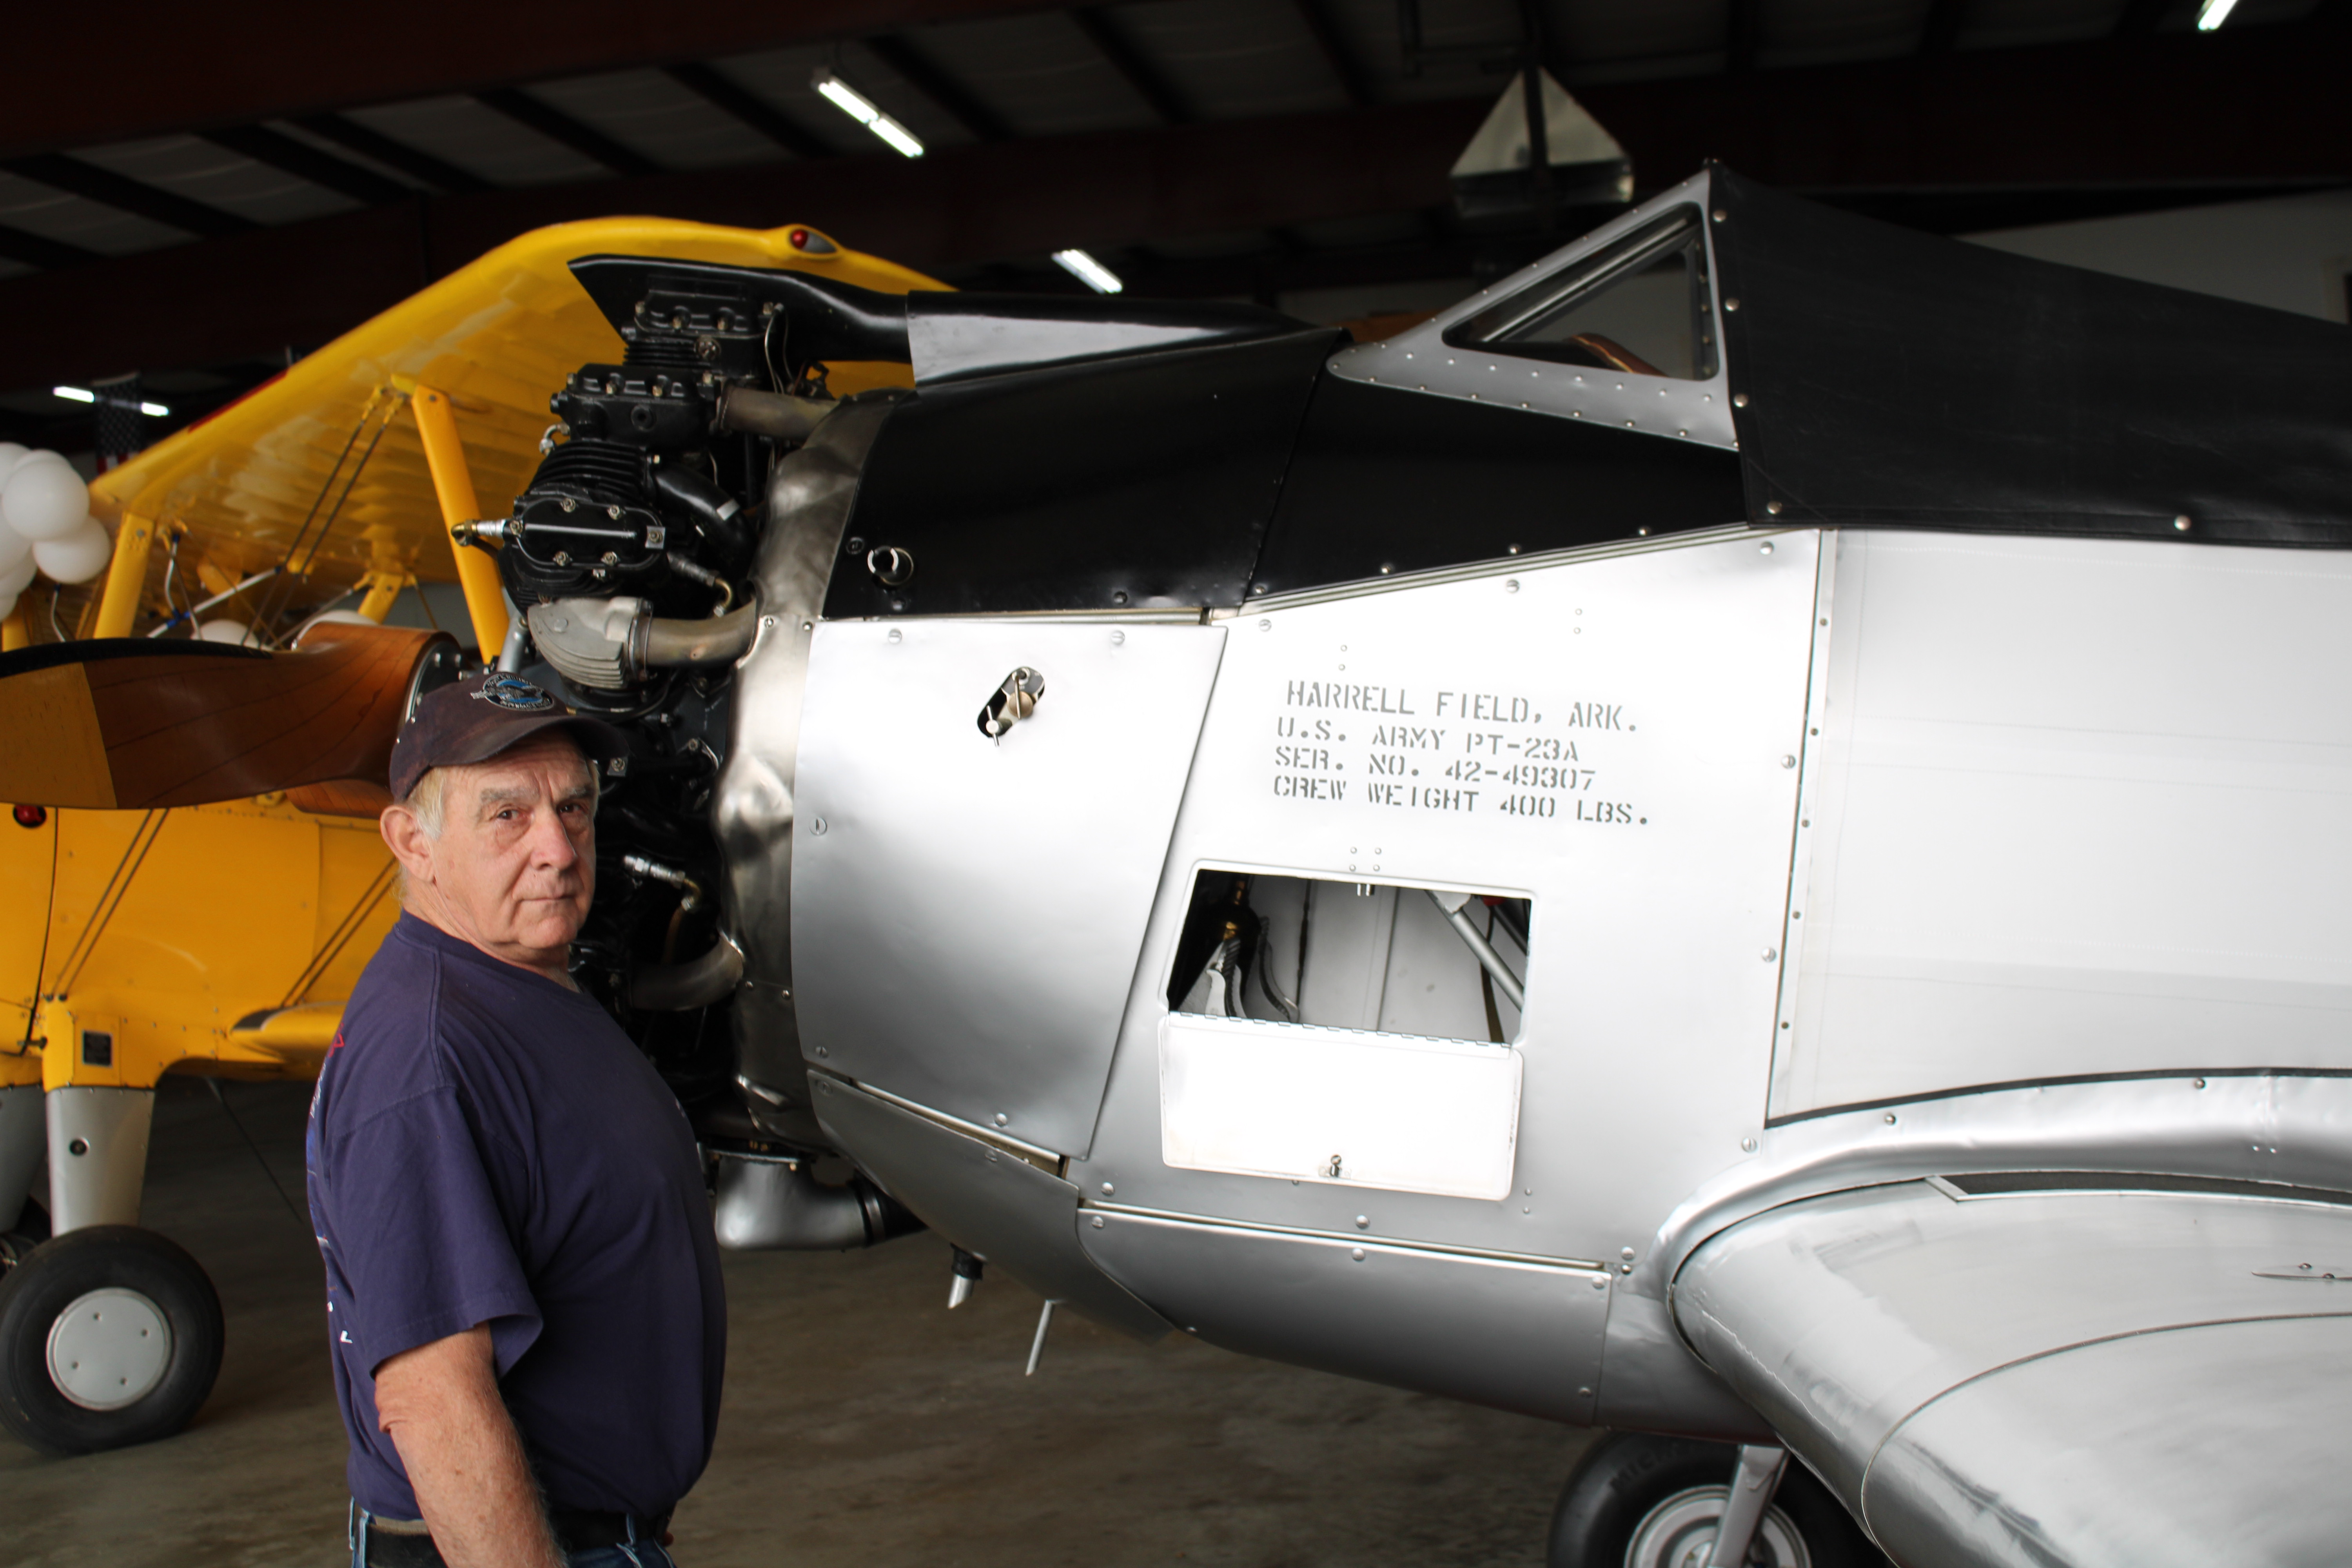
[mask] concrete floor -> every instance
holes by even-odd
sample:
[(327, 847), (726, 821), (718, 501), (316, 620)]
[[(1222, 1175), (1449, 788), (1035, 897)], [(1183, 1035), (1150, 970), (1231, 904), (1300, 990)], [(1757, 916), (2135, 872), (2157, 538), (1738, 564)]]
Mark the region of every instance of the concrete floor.
[[(1022, 1374), (1039, 1300), (1007, 1279), (990, 1278), (967, 1307), (946, 1312), (946, 1247), (922, 1235), (866, 1253), (730, 1255), (730, 1356), (716, 1456), (674, 1525), (682, 1568), (1041, 1567), (1178, 1563), (1275, 1567), (1540, 1563), (1550, 1503), (1586, 1437), (1546, 1424), (1234, 1356), (1179, 1336), (1147, 1349), (1065, 1315), (1035, 1379)], [(45, 1459), (0, 1436), (0, 1520), (11, 1564), (213, 1567), (331, 1563), (343, 1554), (343, 1440), (329, 1383), (320, 1271), (308, 1225), (282, 1201), (224, 1110), (201, 1085), (175, 1081), (158, 1105), (144, 1222), (187, 1246), (215, 1278), (227, 1315), (227, 1355), (214, 1397), (188, 1432), (156, 1446), (68, 1460)], [(300, 1204), (302, 1087), (226, 1085), (226, 1098), (289, 1198)]]

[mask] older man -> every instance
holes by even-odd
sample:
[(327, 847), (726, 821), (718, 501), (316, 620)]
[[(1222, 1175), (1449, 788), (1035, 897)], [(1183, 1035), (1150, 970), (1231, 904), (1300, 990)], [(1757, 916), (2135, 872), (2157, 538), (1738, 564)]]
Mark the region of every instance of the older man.
[(520, 676), (492, 673), (430, 692), (397, 741), (382, 832), (402, 870), (404, 912), (356, 987), (314, 1096), (309, 1141), (309, 1194), (326, 1266), (336, 1391), (349, 1436), (353, 1563), (536, 1568), (606, 1563), (663, 1564), (667, 1517), (708, 1462), (719, 1394), (726, 1323), (709, 1213), (693, 1135), (670, 1091), (611, 1018), (571, 981), (566, 960), (593, 894), (597, 763), (624, 753), (619, 732), (572, 714)]

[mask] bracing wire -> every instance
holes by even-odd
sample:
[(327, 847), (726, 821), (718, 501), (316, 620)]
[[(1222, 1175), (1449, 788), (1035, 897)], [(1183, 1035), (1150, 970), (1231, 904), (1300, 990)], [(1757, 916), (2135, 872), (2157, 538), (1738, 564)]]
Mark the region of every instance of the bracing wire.
[(268, 1181), (289, 1214), (308, 1232), (310, 1227), (310, 1220), (293, 1202), (268, 1163), (266, 1156), (228, 1102), (217, 1079), (208, 1078), (204, 1080), (229, 1121), (256, 1159)]

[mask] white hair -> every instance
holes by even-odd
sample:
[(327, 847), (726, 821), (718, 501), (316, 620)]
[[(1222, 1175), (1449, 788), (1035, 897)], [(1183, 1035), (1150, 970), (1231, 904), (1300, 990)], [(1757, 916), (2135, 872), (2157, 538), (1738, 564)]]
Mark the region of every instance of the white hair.
[(443, 831), (445, 821), (444, 786), (446, 781), (448, 770), (440, 766), (427, 770), (416, 782), (404, 802), (426, 837), (437, 840)]
[[(446, 788), (452, 770), (451, 766), (438, 766), (425, 771), (402, 802), (428, 840), (438, 840), (446, 826)], [(574, 744), (574, 748), (588, 777), (592, 816), (601, 798), (602, 769)], [(408, 879), (404, 866), (400, 870), (401, 884), (404, 894)]]

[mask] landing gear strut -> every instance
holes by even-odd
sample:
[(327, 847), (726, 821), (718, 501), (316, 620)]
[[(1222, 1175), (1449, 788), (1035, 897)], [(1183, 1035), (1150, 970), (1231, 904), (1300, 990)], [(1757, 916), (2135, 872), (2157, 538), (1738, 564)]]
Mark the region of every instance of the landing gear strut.
[[(1885, 1561), (1826, 1489), (1801, 1466), (1785, 1465), (1781, 1451), (1634, 1434), (1610, 1434), (1597, 1442), (1569, 1479), (1554, 1514), (1548, 1568), (1883, 1568)], [(1716, 1544), (1727, 1525), (1732, 1533), (1748, 1532), (1744, 1554), (1728, 1540), (1720, 1554)]]

